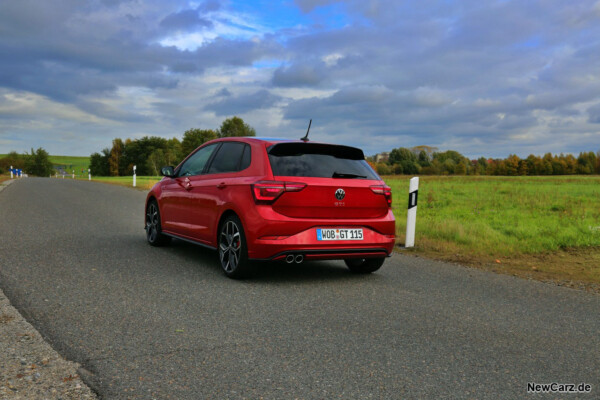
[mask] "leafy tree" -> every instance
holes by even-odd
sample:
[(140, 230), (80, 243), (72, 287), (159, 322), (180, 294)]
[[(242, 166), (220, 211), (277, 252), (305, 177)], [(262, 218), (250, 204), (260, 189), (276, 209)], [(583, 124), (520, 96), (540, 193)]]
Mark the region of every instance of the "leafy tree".
[(123, 141), (119, 138), (117, 138), (112, 141), (113, 146), (110, 152), (109, 163), (109, 172), (111, 176), (120, 176), (123, 169), (122, 164), (122, 155), (124, 150), (124, 146)]
[(596, 156), (593, 152), (589, 152), (585, 153), (582, 152), (577, 159), (576, 173), (581, 174), (593, 174), (595, 171), (596, 160)]
[(564, 162), (566, 166), (565, 169), (565, 173), (569, 175), (571, 174), (575, 174), (576, 173), (577, 165), (577, 159), (571, 154), (564, 155), (561, 153), (559, 157)]
[(433, 164), (437, 160), (437, 164), (441, 167), (441, 171), (438, 173), (447, 174), (452, 174), (456, 173), (463, 174), (468, 174), (470, 171), (470, 160), (468, 159), (458, 152), (451, 150), (443, 152), (437, 152), (433, 154)]
[(48, 153), (44, 149), (40, 147), (34, 152), (33, 147), (31, 150), (31, 154), (27, 156), (24, 169), (27, 173), (31, 175), (43, 177), (47, 177), (52, 174), (54, 170), (52, 162), (50, 162)]
[(488, 170), (488, 175), (507, 175), (507, 172), (505, 160), (499, 159), (496, 159), (492, 160), (488, 167), (487, 172)]
[(565, 161), (558, 157), (554, 157), (551, 163), (552, 165), (552, 174), (555, 175), (565, 175), (567, 172), (567, 164)]
[(421, 150), (419, 153), (418, 158), (418, 162), (421, 167), (427, 167), (431, 165), (430, 155), (424, 150)]
[(527, 173), (530, 175), (539, 175), (543, 174), (544, 168), (543, 160), (539, 157), (532, 154), (530, 154), (525, 161), (526, 161), (527, 165)]
[(402, 169), (402, 173), (407, 174), (416, 174), (420, 171), (420, 167), (417, 161), (417, 157), (414, 152), (409, 149), (401, 147), (394, 149), (390, 152), (388, 163), (391, 165), (400, 165)]
[(505, 160), (504, 161), (506, 168), (506, 174), (510, 176), (516, 176), (518, 175), (520, 158), (516, 155), (512, 154), (514, 155), (509, 155), (509, 157)]
[(233, 137), (252, 136), (256, 136), (256, 132), (254, 128), (244, 122), (243, 119), (236, 116), (223, 121), (217, 133), (219, 137)]
[(455, 173), (456, 164), (454, 160), (452, 158), (448, 158), (443, 161), (442, 166), (442, 172), (444, 175), (453, 174)]
[(176, 138), (172, 138), (167, 141), (167, 147), (165, 151), (165, 157), (166, 165), (176, 165), (188, 154), (183, 154), (182, 149), (182, 145), (180, 141)]
[(466, 159), (463, 159), (456, 165), (454, 169), (454, 173), (458, 175), (466, 175), (468, 172), (468, 164)]
[(129, 175), (133, 173), (133, 165), (137, 167), (136, 173), (139, 175), (150, 175), (154, 172), (148, 162), (150, 156), (155, 150), (160, 149), (164, 151), (167, 147), (167, 139), (155, 136), (151, 137), (145, 136), (145, 137), (131, 141), (126, 141), (123, 153), (123, 164), (125, 167), (124, 175)]
[(417, 158), (413, 152), (407, 148), (401, 147), (399, 148), (394, 148), (390, 153), (388, 161), (390, 165), (398, 164), (402, 164), (403, 162), (408, 161), (416, 162)]
[(95, 152), (90, 157), (90, 173), (94, 176), (110, 176), (110, 165), (109, 161), (111, 152), (109, 148), (102, 149), (102, 154)]
[(20, 169), (25, 170), (25, 163), (27, 155), (21, 155), (14, 151), (11, 151), (9, 154), (2, 158), (0, 158), (0, 169), (7, 171), (9, 170), (11, 166), (15, 169)]
[(528, 165), (526, 160), (524, 160), (520, 159), (518, 165), (518, 175), (524, 176), (528, 175)]
[(379, 175), (388, 175), (392, 173), (392, 169), (391, 168), (388, 164), (381, 162), (376, 164), (376, 170)]
[(477, 161), (475, 168), (475, 170), (476, 174), (483, 175), (487, 174), (486, 173), (488, 163), (486, 158), (484, 157), (480, 157)]
[(181, 148), (182, 158), (186, 157), (189, 154), (202, 144), (206, 142), (217, 138), (217, 132), (212, 130), (194, 129), (190, 129), (184, 132), (183, 140), (181, 143)]
[(166, 161), (165, 152), (161, 149), (155, 149), (148, 158), (147, 166), (148, 168), (154, 176), (159, 176), (162, 166), (169, 165)]

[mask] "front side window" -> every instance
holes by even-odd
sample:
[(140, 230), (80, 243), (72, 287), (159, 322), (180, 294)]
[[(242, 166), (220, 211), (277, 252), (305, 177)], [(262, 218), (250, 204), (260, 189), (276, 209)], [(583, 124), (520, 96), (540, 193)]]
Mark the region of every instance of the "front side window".
[(250, 147), (242, 142), (224, 142), (216, 154), (212, 162), (208, 171), (209, 174), (219, 173), (235, 172), (245, 168), (248, 166), (239, 166), (243, 160), (246, 147), (249, 154)]
[(206, 164), (217, 147), (219, 143), (215, 143), (202, 148), (195, 153), (189, 158), (185, 162), (182, 166), (179, 171), (178, 176), (189, 176), (200, 175), (203, 171)]

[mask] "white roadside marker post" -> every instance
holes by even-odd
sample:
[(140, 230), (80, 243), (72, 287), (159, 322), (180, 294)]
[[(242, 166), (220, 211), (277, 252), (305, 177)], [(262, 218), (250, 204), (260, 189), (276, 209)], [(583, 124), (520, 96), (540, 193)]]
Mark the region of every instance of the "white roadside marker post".
[(76, 178), (75, 177), (74, 170), (72, 170), (72, 179)]
[(11, 165), (10, 167), (10, 171), (11, 179), (13, 179), (13, 166)]
[(405, 248), (414, 247), (415, 232), (416, 224), (417, 202), (418, 195), (419, 177), (414, 177), (410, 179), (408, 208), (407, 217)]
[(136, 187), (136, 167), (134, 164), (133, 169), (133, 187)]
[(91, 181), (91, 171), (92, 170), (88, 169), (88, 180)]

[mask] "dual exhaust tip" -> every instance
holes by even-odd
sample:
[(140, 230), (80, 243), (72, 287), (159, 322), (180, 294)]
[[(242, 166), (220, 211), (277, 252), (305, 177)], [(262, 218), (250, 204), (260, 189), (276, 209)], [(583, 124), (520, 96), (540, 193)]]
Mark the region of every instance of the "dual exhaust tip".
[(295, 254), (288, 254), (285, 259), (285, 261), (289, 264), (294, 263), (294, 262), (298, 264), (302, 263), (304, 260), (304, 256), (301, 254), (293, 255)]

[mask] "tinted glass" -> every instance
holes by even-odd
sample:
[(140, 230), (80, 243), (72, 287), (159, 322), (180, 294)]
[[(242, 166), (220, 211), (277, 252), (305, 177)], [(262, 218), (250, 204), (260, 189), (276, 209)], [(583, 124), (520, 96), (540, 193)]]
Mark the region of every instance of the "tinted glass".
[(364, 159), (362, 151), (358, 149), (346, 146), (342, 146), (302, 143), (283, 143), (272, 146), (269, 150), (269, 159), (274, 176), (290, 176), (338, 178), (379, 179), (379, 178)]
[(208, 173), (217, 173), (234, 172), (239, 170), (240, 162), (246, 145), (244, 143), (236, 142), (224, 142), (218, 151), (213, 160), (209, 169)]
[(195, 153), (183, 164), (178, 173), (178, 176), (185, 176), (200, 175), (210, 157), (216, 148), (219, 143), (215, 143), (202, 148)]
[(251, 162), (251, 149), (249, 145), (245, 145), (245, 147), (240, 166), (240, 170), (243, 170), (249, 167)]

